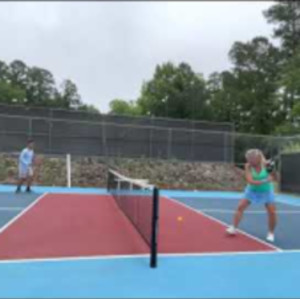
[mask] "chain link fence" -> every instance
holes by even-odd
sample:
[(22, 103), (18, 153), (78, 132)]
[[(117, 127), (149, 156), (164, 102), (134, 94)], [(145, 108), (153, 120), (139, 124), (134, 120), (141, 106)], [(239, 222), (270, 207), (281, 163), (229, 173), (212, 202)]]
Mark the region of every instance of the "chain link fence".
[(47, 154), (64, 154), (69, 153), (73, 155), (125, 157), (134, 158), (142, 157), (146, 158), (169, 159), (174, 159), (194, 161), (209, 161), (232, 162), (234, 157), (233, 155), (234, 145), (233, 135), (229, 132), (222, 132), (202, 130), (196, 130), (177, 128), (167, 128), (152, 126), (141, 126), (93, 121), (84, 121), (66, 120), (41, 117), (25, 117), (9, 115), (0, 115), (0, 152), (7, 152), (17, 151), (24, 146), (28, 137), (33, 137), (36, 143), (37, 151)]
[(69, 154), (83, 156), (101, 156), (137, 158), (174, 159), (191, 161), (224, 162), (234, 163), (238, 165), (245, 162), (244, 155), (246, 150), (250, 148), (260, 148), (268, 158), (279, 154), (285, 148), (299, 146), (298, 137), (280, 137), (260, 135), (241, 134), (234, 132), (233, 123), (217, 123), (201, 121), (162, 118), (107, 115), (95, 113), (38, 107), (31, 107), (0, 104), (0, 152), (7, 152), (19, 151), (24, 145), (29, 137), (33, 137), (36, 141), (37, 151), (47, 154)]
[(293, 138), (258, 135), (242, 134), (233, 132), (176, 128), (168, 128), (153, 126), (139, 126), (131, 124), (122, 124), (100, 121), (85, 121), (56, 119), (43, 117), (30, 117), (7, 115), (0, 115), (0, 152), (10, 152), (19, 151), (26, 143), (28, 137), (33, 137), (36, 142), (36, 148), (38, 152), (46, 154), (68, 154), (86, 156), (98, 156), (136, 158), (172, 159), (191, 161), (221, 162), (241, 164), (245, 162), (244, 156), (247, 149), (252, 148), (260, 148), (268, 158), (276, 156), (284, 149), (295, 144), (297, 139)]
[(58, 120), (65, 120), (83, 121), (105, 123), (111, 123), (123, 125), (146, 126), (164, 128), (177, 128), (195, 130), (206, 130), (231, 132), (234, 131), (234, 127), (232, 123), (224, 122), (216, 122), (169, 118), (138, 116), (125, 116), (109, 114), (104, 114), (89, 112), (77, 111), (39, 107), (30, 107), (18, 105), (10, 105), (0, 104), (0, 115), (9, 115), (25, 117), (34, 117), (38, 116), (41, 118), (48, 118)]
[[(231, 163), (242, 168), (245, 162), (245, 152), (251, 148), (261, 149), (268, 158), (280, 157), (280, 183), (281, 191), (299, 193), (300, 155), (293, 152), (300, 152), (300, 136), (284, 137), (235, 133), (231, 124), (218, 124), (180, 120), (127, 117), (55, 110), (40, 108), (30, 108), (26, 116), (23, 107), (19, 110), (14, 107), (0, 105), (0, 131), (0, 153), (17, 153), (23, 148), (29, 137), (33, 137), (36, 144), (36, 151), (49, 157), (57, 155), (61, 157), (64, 165), (66, 154), (71, 154), (73, 162), (75, 157), (100, 157), (104, 161), (111, 157), (124, 158), (141, 158), (203, 162)], [(48, 164), (54, 169), (54, 173), (65, 174), (67, 167), (61, 168), (57, 158), (49, 159)], [(13, 177), (15, 165), (3, 165), (7, 171), (5, 177)], [(76, 164), (72, 169), (77, 172), (86, 171)], [(55, 181), (56, 176), (53, 178), (43, 177), (43, 180)], [(87, 170), (84, 176), (88, 176)]]

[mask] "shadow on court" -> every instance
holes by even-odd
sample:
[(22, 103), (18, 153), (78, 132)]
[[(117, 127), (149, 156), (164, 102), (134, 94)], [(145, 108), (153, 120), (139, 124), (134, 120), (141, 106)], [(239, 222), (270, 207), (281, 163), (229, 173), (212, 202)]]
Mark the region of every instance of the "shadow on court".
[[(276, 230), (276, 240), (274, 245), (282, 249), (292, 250), (293, 249), (300, 249), (300, 236), (297, 229), (300, 227), (300, 207), (292, 205), (280, 203), (276, 203), (278, 215), (278, 224)], [(239, 201), (238, 199), (211, 198), (207, 199), (201, 198), (190, 198), (176, 197), (175, 199), (183, 203), (192, 208), (202, 212), (210, 216), (227, 224), (231, 224), (234, 213)], [(268, 219), (267, 214), (263, 205), (257, 205), (253, 204), (248, 208), (240, 225), (240, 229), (264, 241), (268, 230)]]

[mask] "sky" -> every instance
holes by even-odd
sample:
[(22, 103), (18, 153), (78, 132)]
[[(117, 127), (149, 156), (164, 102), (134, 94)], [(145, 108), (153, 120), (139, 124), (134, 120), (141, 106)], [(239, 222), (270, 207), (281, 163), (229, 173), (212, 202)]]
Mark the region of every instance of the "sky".
[(29, 67), (36, 66), (47, 69), (52, 72), (58, 85), (65, 79), (71, 79), (77, 86), (83, 102), (95, 105), (102, 113), (109, 112), (109, 102), (114, 99), (135, 100), (139, 96), (142, 84), (152, 78), (157, 65), (170, 61), (176, 64), (183, 62), (189, 63), (194, 71), (202, 74), (206, 77), (213, 72), (231, 68), (228, 53), (234, 41), (246, 42), (257, 36), (272, 37), (272, 26), (267, 23), (262, 13), (274, 3), (269, 1), (225, 2), (121, 2), (0, 2), (0, 60), (9, 63), (16, 59), (22, 59)]

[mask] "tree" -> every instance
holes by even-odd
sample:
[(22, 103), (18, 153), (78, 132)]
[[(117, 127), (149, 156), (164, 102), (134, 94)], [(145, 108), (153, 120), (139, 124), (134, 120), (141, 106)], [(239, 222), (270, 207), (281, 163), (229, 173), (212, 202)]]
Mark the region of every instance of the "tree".
[(280, 84), (282, 84), (279, 89), (279, 95), (283, 102), (282, 106), (285, 112), (287, 120), (292, 119), (292, 114), (293, 107), (299, 97), (299, 90), (293, 82), (295, 82), (290, 72), (293, 70), (292, 63), (294, 62), (300, 47), (300, 1), (277, 1), (277, 4), (273, 5), (271, 8), (264, 12), (264, 14), (268, 22), (275, 25), (273, 33), (274, 37), (280, 40), (281, 44), (282, 59), (283, 65), (282, 73), (283, 75)]
[(3, 81), (0, 81), (0, 103), (11, 104), (11, 103), (16, 104), (24, 104), (26, 96), (26, 92), (18, 87), (13, 87), (9, 84)]
[(81, 97), (78, 92), (77, 86), (70, 80), (64, 80), (62, 84), (61, 85), (61, 90), (60, 94), (57, 99), (59, 102), (62, 108), (71, 108), (76, 110), (77, 109), (81, 106), (82, 106)]
[(300, 1), (293, 1), (277, 1), (278, 3), (274, 5), (263, 13), (269, 23), (275, 24), (274, 33), (274, 37), (280, 39), (283, 51), (286, 55), (288, 59), (289, 58), (294, 55), (296, 50), (300, 45)]
[(15, 60), (8, 65), (4, 62), (0, 61), (0, 102), (4, 102), (8, 104), (13, 104), (17, 103), (31, 106), (52, 107), (58, 108), (77, 109), (88, 111), (98, 111), (94, 106), (83, 104), (76, 85), (70, 80), (66, 80), (62, 82), (60, 90), (57, 89), (54, 77), (51, 72), (45, 69), (37, 67), (28, 67), (22, 60)]
[(123, 115), (132, 116), (136, 116), (141, 115), (141, 110), (139, 106), (134, 101), (130, 101), (128, 102), (120, 99), (116, 99), (110, 102), (110, 114)]
[(213, 73), (209, 78), (207, 85), (210, 96), (209, 105), (212, 119), (216, 121), (223, 121), (234, 122), (237, 130), (242, 132), (268, 134), (272, 132), (277, 123), (282, 121), (283, 115), (277, 111), (280, 103), (277, 93), (281, 57), (280, 51), (269, 42), (267, 38), (261, 37), (257, 37), (246, 43), (235, 42), (228, 54), (234, 66), (232, 71), (225, 71), (221, 73)]
[(5, 81), (3, 82), (9, 83), (8, 72), (8, 67), (5, 62), (1, 61), (0, 62), (0, 81)]
[(207, 111), (206, 104), (207, 96), (204, 79), (200, 75), (196, 74), (188, 64), (182, 63), (177, 66), (173, 65), (170, 61), (160, 66), (157, 65), (153, 79), (143, 84), (141, 94), (137, 102), (138, 106), (140, 106), (142, 114), (148, 115), (179, 118), (202, 119), (207, 119)]
[(276, 96), (281, 65), (281, 55), (279, 50), (271, 44), (267, 38), (263, 37), (257, 37), (246, 43), (236, 42), (230, 51), (229, 55), (234, 65), (233, 73), (236, 79), (235, 86), (238, 93), (240, 112), (240, 120), (242, 131), (264, 134), (268, 134), (272, 132), (277, 123), (282, 121), (283, 114), (278, 113), (279, 105), (277, 94)]
[(286, 62), (281, 71), (280, 84), (281, 91), (280, 96), (281, 94), (283, 105), (283, 109), (288, 112), (286, 113), (288, 117), (292, 117), (289, 112), (293, 110), (294, 105), (300, 101), (300, 46), (293, 56)]
[(48, 106), (50, 101), (54, 101), (57, 93), (54, 79), (53, 75), (47, 70), (37, 67), (33, 67), (28, 70), (27, 76), (27, 80), (26, 91), (27, 101), (29, 105), (40, 106)]
[(208, 90), (210, 95), (209, 98), (209, 105), (211, 118), (210, 119), (214, 121), (228, 122), (232, 122), (236, 123), (237, 129), (241, 126), (241, 107), (239, 103), (240, 102), (239, 91), (237, 87), (238, 80), (233, 73), (229, 71), (225, 71), (221, 73), (215, 73), (211, 74), (208, 80), (207, 85)]
[[(276, 132), (282, 134), (300, 134), (300, 48), (291, 59), (287, 62), (282, 71), (281, 82), (280, 80), (282, 93), (280, 93), (282, 101), (281, 109), (286, 111), (285, 116), (286, 114), (285, 122), (277, 127)], [(293, 94), (293, 97), (290, 95)]]
[(23, 104), (26, 98), (26, 93), (22, 86), (24, 82), (24, 71), (26, 67), (24, 63), (20, 61), (15, 61), (9, 66), (4, 62), (0, 60), (0, 103), (6, 103)]
[(8, 77), (9, 81), (12, 85), (17, 87), (19, 88), (26, 89), (26, 87), (28, 83), (27, 78), (28, 74), (28, 70), (29, 70), (27, 66), (23, 61), (19, 60), (15, 60), (9, 65), (8, 70)]
[(81, 104), (83, 105), (79, 106), (77, 110), (80, 111), (91, 113), (100, 113), (99, 109), (97, 108), (93, 105), (85, 104)]

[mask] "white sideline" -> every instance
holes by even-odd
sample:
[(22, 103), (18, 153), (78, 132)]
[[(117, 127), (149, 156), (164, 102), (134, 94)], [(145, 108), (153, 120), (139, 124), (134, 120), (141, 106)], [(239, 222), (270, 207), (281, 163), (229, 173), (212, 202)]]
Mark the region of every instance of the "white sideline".
[[(13, 264), (18, 263), (28, 263), (51, 262), (63, 262), (97, 260), (108, 260), (127, 259), (148, 258), (150, 254), (137, 254), (135, 255), (106, 255), (84, 256), (58, 257), (44, 258), (34, 258), (18, 259), (14, 259), (0, 260), (0, 265), (9, 263)], [(284, 251), (254, 251), (232, 252), (198, 253), (159, 253), (158, 257), (161, 258), (200, 257), (208, 257), (212, 256), (219, 257), (241, 256), (269, 255), (281, 255), (299, 253), (300, 255), (300, 250), (286, 250)]]
[[(224, 214), (231, 214), (235, 211), (227, 209), (226, 209), (201, 209), (201, 211), (205, 213), (208, 212)], [(300, 210), (296, 211), (290, 210), (277, 210), (276, 213), (279, 214), (300, 214)], [(267, 213), (263, 210), (259, 211), (260, 210), (252, 211), (251, 210), (243, 212), (246, 214), (265, 214)]]

